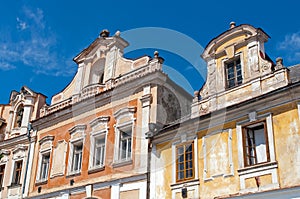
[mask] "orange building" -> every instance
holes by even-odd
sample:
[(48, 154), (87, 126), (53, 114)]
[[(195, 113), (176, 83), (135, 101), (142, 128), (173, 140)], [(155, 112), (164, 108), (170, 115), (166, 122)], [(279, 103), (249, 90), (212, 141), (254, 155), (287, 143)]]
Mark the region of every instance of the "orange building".
[(129, 43), (120, 37), (120, 31), (113, 36), (109, 36), (109, 31), (104, 30), (97, 39), (73, 59), (78, 65), (78, 71), (70, 84), (61, 92), (52, 97), (51, 105), (41, 108), (41, 118), (33, 121), (32, 125), (37, 131), (37, 140), (32, 167), (34, 168), (31, 177), (29, 198), (101, 198), (106, 199), (143, 198), (147, 197), (149, 183), (147, 183), (149, 167), (148, 160), (148, 141), (146, 134), (149, 130), (148, 123), (160, 123), (165, 124), (175, 120), (189, 113), (192, 97), (168, 78), (162, 71), (163, 58), (159, 57), (158, 52), (155, 53), (153, 58), (146, 56), (133, 60), (123, 58), (123, 50)]

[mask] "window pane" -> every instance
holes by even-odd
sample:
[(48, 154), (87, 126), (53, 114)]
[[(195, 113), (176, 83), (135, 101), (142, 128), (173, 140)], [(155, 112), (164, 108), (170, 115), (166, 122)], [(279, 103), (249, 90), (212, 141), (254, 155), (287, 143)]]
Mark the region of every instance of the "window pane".
[(256, 153), (257, 159), (257, 163), (266, 162), (267, 160), (266, 147), (266, 143), (265, 134), (263, 126), (259, 128), (255, 130), (254, 129), (255, 137)]
[(180, 180), (184, 179), (184, 172), (183, 171), (179, 171), (178, 174), (178, 179)]
[(193, 144), (189, 144), (179, 146), (176, 148), (177, 152), (176, 173), (177, 171), (177, 181), (187, 180), (193, 177), (193, 154)]
[(191, 169), (189, 170), (187, 170), (186, 173), (186, 178), (191, 178), (193, 175), (193, 170)]

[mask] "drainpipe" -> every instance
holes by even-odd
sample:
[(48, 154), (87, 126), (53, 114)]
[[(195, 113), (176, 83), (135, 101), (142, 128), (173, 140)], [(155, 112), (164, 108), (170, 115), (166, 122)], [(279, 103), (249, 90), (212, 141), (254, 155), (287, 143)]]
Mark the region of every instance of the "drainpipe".
[(29, 145), (26, 164), (25, 171), (25, 173), (23, 182), (22, 187), (22, 199), (24, 194), (25, 193), (25, 189), (27, 176), (28, 169), (30, 156), (31, 152), (31, 138), (30, 131), (34, 129), (32, 129), (32, 124), (30, 123), (28, 123), (27, 130), (27, 135), (29, 143)]

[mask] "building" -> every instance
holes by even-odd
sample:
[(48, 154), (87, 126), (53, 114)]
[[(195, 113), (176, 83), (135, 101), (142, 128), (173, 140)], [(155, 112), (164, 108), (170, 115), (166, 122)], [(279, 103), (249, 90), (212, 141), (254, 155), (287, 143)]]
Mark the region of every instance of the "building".
[(108, 31), (104, 30), (90, 45), (76, 56), (74, 60), (78, 65), (78, 70), (70, 84), (59, 93), (53, 96), (50, 105), (42, 107), (40, 117), (32, 121), (32, 126), (36, 131), (37, 139), (33, 157), (29, 191), (29, 198), (81, 198), (124, 199), (129, 197), (138, 199), (147, 198), (149, 183), (148, 141), (146, 134), (149, 130), (149, 123), (166, 124), (176, 120), (190, 113), (190, 106), (193, 97), (172, 81), (162, 71), (163, 58), (159, 57), (158, 51), (154, 53), (154, 57), (145, 56), (132, 60), (123, 57), (123, 49), (129, 45), (120, 35), (119, 31), (110, 37)]
[(26, 197), (28, 193), (32, 167), (31, 166), (36, 139), (35, 132), (30, 129), (30, 121), (40, 117), (40, 110), (45, 103), (46, 98), (44, 95), (35, 92), (23, 85), (20, 92), (12, 91), (9, 100), (9, 104), (0, 105), (0, 149), (1, 153), (0, 168), (0, 188), (1, 186), (0, 198), (12, 198), (10, 199)]
[(300, 198), (300, 152), (299, 148), (300, 134), (300, 80), (299, 75), (300, 65), (285, 67), (281, 58), (276, 58), (276, 63), (272, 62), (265, 51), (264, 44), (270, 37), (261, 29), (245, 24), (237, 26), (232, 22), (229, 29), (210, 41), (204, 50), (202, 57), (207, 62), (207, 80), (200, 90), (196, 91), (191, 108), (191, 114), (189, 118), (169, 124), (152, 136), (150, 189), (152, 198), (247, 198)]

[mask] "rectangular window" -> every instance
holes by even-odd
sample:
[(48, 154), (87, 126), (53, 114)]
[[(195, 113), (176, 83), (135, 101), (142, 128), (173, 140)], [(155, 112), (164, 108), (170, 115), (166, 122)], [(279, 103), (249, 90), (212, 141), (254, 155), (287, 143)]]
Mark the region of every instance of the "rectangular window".
[(266, 123), (264, 122), (260, 122), (244, 127), (243, 132), (243, 142), (244, 158), (244, 162), (245, 166), (249, 166), (258, 164), (271, 161), (270, 160), (269, 154), (268, 139), (266, 127)]
[(0, 165), (0, 191), (3, 186), (4, 173), (5, 169), (5, 165)]
[(16, 161), (15, 163), (13, 177), (12, 181), (12, 185), (19, 185), (20, 183), (21, 174), (22, 170), (22, 165), (23, 161), (21, 159), (20, 161)]
[(73, 172), (77, 172), (81, 170), (82, 161), (82, 157), (83, 145), (82, 143), (78, 144), (74, 144), (73, 152), (72, 167), (71, 171)]
[(104, 166), (104, 162), (105, 148), (105, 138), (106, 137), (103, 136), (95, 138), (95, 142), (94, 155), (94, 166), (100, 167)]
[(178, 182), (186, 180), (193, 179), (194, 177), (194, 159), (193, 155), (194, 151), (193, 147), (193, 143), (188, 143), (186, 144), (180, 145), (176, 147), (176, 181)]
[(50, 160), (50, 155), (49, 153), (47, 154), (42, 155), (41, 168), (40, 175), (40, 179), (42, 180), (46, 180), (48, 177), (49, 166)]
[(238, 59), (232, 60), (226, 63), (225, 62), (226, 68), (226, 83), (227, 88), (231, 88), (242, 84), (242, 77), (241, 62), (239, 57)]
[(129, 128), (125, 130), (124, 129), (120, 130), (120, 134), (119, 151), (120, 149), (119, 155), (119, 159), (122, 160), (127, 160), (131, 159), (131, 150), (132, 136), (132, 132), (131, 128)]

